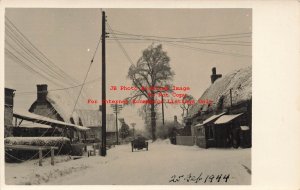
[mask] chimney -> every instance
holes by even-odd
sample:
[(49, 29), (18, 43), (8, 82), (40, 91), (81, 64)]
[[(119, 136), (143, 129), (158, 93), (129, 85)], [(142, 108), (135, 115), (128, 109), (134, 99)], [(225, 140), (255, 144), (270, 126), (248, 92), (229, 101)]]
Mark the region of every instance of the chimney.
[(174, 123), (178, 123), (176, 114), (174, 117)]
[(216, 69), (214, 66), (212, 69), (211, 81), (212, 85), (217, 79), (222, 77), (222, 75), (220, 74), (216, 74)]
[(14, 98), (14, 89), (5, 88), (5, 101), (4, 118), (4, 137), (14, 136), (13, 135), (12, 131), (13, 123), (13, 116)]
[(5, 106), (8, 106), (13, 107), (13, 102), (14, 104), (13, 100), (14, 96), (14, 92), (15, 90), (13, 89), (5, 88)]
[(216, 68), (214, 66), (212, 69), (212, 75), (216, 75)]
[(39, 84), (41, 85), (37, 85), (37, 101), (40, 102), (45, 102), (46, 100), (47, 95), (48, 93), (47, 88), (47, 84)]

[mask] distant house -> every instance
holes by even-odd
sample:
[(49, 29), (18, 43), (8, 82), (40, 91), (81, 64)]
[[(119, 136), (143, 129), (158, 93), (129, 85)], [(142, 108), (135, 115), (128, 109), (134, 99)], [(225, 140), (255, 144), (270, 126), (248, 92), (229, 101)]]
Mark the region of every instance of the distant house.
[[(86, 133), (87, 137), (87, 141), (93, 142), (97, 142), (101, 141), (102, 127), (102, 114), (100, 106), (99, 105), (99, 110), (88, 110), (80, 109), (76, 110), (77, 115), (78, 115), (81, 120), (82, 124), (91, 129)], [(107, 114), (106, 117), (106, 135), (108, 140), (112, 141), (116, 141), (116, 129), (115, 116), (112, 114)]]
[(169, 133), (169, 137), (172, 144), (177, 144), (176, 140), (176, 136), (180, 135), (185, 136), (187, 132), (188, 133), (190, 133), (186, 131), (188, 130), (185, 130), (184, 126), (178, 122), (177, 117), (176, 115), (174, 116), (173, 127), (170, 128), (168, 132)]
[[(252, 113), (252, 66), (234, 71), (224, 76), (215, 74), (217, 69), (213, 68), (211, 78), (212, 85), (205, 91), (196, 104), (195, 104), (190, 108), (189, 113), (186, 119), (186, 126), (191, 128), (191, 135), (195, 137), (197, 145), (204, 148), (213, 147), (228, 147), (232, 146), (236, 147), (241, 145), (251, 147)], [(206, 102), (212, 102), (210, 103), (204, 103)]]

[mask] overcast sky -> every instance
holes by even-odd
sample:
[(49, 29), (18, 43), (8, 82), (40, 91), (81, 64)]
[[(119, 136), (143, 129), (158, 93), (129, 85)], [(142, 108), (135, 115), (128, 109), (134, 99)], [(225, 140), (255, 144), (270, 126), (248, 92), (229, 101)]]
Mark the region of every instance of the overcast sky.
[[(65, 72), (77, 80), (80, 85), (83, 81), (91, 59), (96, 48), (101, 32), (101, 9), (6, 9), (6, 15), (36, 47)], [(223, 35), (245, 33), (252, 33), (252, 16), (251, 9), (105, 9), (108, 23), (113, 30), (134, 34), (152, 36), (161, 36), (175, 38)], [(170, 64), (175, 74), (173, 84), (177, 86), (187, 86), (191, 89), (188, 93), (198, 99), (210, 84), (211, 67), (217, 67), (217, 72), (224, 75), (233, 70), (251, 65), (251, 46), (211, 44), (183, 44), (189, 46), (197, 47), (198, 49), (178, 47), (168, 43), (162, 42), (163, 48), (170, 58)], [(5, 87), (16, 89), (15, 103), (16, 107), (28, 109), (36, 98), (36, 93), (30, 93), (22, 95), (17, 92), (36, 92), (36, 84), (47, 83), (49, 89), (61, 88), (40, 77), (29, 72), (6, 56), (5, 61)], [(131, 64), (125, 56), (117, 43), (113, 40), (107, 40), (107, 88), (112, 85), (119, 86), (123, 85), (131, 86), (131, 81), (126, 78), (128, 69)], [(141, 55), (142, 51), (150, 45), (152, 41), (120, 41), (131, 59), (135, 63)], [(101, 100), (101, 79), (86, 85), (84, 89), (87, 98)], [(90, 72), (86, 81), (91, 81), (101, 76), (101, 45), (100, 45)], [(123, 110), (120, 116), (125, 118), (128, 123), (135, 122), (140, 129), (144, 123), (138, 116), (135, 107), (128, 107)], [(180, 116), (182, 112), (178, 105), (167, 105), (164, 116), (168, 120), (173, 120), (174, 115)], [(107, 99), (123, 99), (129, 96), (129, 92), (107, 90)], [(247, 55), (242, 57), (225, 54), (213, 53), (207, 50)], [(233, 39), (236, 41), (251, 42), (251, 37)], [(5, 40), (10, 40), (6, 34)], [(96, 107), (89, 105), (92, 110)], [(108, 112), (112, 112), (109, 105)]]

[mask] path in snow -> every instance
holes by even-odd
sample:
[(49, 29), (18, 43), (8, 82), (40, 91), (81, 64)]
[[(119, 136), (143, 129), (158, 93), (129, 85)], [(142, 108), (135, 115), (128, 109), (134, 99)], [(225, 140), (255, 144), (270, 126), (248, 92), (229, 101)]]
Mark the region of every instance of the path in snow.
[[(35, 173), (41, 173), (42, 170), (45, 170), (52, 175), (44, 180), (39, 180), (38, 183), (31, 184), (82, 185), (169, 185), (182, 184), (189, 185), (222, 184), (242, 184), (246, 185), (251, 183), (251, 149), (202, 149), (196, 146), (189, 147), (187, 146), (179, 146), (168, 144), (166, 142), (159, 141), (154, 143), (149, 143), (149, 151), (138, 151), (132, 153), (130, 145), (121, 145), (109, 150), (105, 158), (99, 156), (87, 157), (82, 159), (59, 163), (54, 166), (47, 166), (49, 169), (41, 169), (37, 166), (30, 165), (27, 167), (34, 167)], [(198, 182), (192, 181), (187, 182), (186, 177), (190, 174), (197, 177), (202, 173), (201, 180), (198, 178)], [(66, 168), (62, 171), (68, 171), (55, 174), (54, 168)], [(212, 184), (208, 178), (204, 184), (207, 175), (214, 175)], [(13, 172), (13, 167), (6, 167), (6, 171)], [(12, 176), (8, 175), (10, 183), (18, 183), (13, 181)], [(218, 183), (216, 177), (221, 174), (223, 175)], [(227, 183), (223, 176), (230, 174)], [(168, 182), (173, 179), (179, 179), (178, 182)], [(36, 179), (32, 176), (31, 181)], [(179, 178), (180, 175), (185, 177)]]

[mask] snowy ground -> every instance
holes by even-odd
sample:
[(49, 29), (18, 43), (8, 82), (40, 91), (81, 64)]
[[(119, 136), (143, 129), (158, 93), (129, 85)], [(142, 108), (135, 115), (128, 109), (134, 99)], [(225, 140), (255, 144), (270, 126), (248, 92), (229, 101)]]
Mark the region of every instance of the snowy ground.
[(133, 185), (137, 184), (142, 185), (178, 185), (176, 184), (193, 185), (224, 184), (251, 184), (251, 149), (217, 149), (213, 148), (207, 149), (202, 149), (196, 146), (179, 146), (169, 144), (168, 141), (159, 141), (149, 144), (149, 151), (138, 151), (132, 153), (130, 145), (120, 145), (109, 150), (106, 157), (95, 156), (74, 160), (69, 159), (67, 156), (56, 157), (56, 163), (52, 167), (48, 158), (43, 162), (43, 167), (38, 167), (38, 161), (34, 160), (19, 164), (15, 164), (5, 163), (6, 184), (29, 184), (84, 185)]

